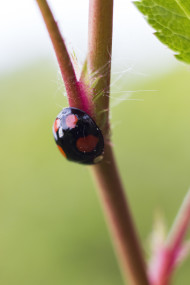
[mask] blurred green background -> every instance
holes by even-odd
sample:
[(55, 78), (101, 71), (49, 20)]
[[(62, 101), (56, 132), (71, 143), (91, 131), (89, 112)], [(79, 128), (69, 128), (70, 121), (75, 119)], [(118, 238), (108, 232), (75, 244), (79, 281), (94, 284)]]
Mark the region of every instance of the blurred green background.
[[(88, 168), (68, 162), (61, 156), (55, 145), (52, 133), (52, 122), (62, 107), (67, 106), (67, 101), (63, 94), (63, 88), (61, 80), (57, 76), (57, 68), (48, 62), (44, 61), (6, 76), (0, 76), (0, 126), (1, 130), (0, 149), (0, 281), (1, 285), (59, 285), (63, 284), (76, 285), (123, 285), (100, 205)], [(165, 215), (170, 227), (190, 183), (190, 71), (184, 66), (168, 74), (155, 79), (147, 78), (138, 83), (129, 84), (127, 72), (113, 88), (112, 105), (116, 105), (111, 111), (112, 130), (114, 146), (118, 162), (141, 238), (146, 249), (147, 240), (152, 228), (153, 216), (156, 209), (161, 209)], [(190, 262), (187, 260), (174, 276), (174, 285), (189, 284), (189, 270)], [(124, 91), (131, 90), (135, 91), (129, 100), (121, 100), (119, 90)]]

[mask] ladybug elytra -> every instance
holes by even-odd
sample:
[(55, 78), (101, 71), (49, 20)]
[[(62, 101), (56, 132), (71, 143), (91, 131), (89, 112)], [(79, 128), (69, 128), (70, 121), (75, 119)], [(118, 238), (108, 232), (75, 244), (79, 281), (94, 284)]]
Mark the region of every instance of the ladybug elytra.
[(92, 118), (88, 114), (81, 110), (76, 108), (71, 107), (67, 107), (62, 110), (58, 115), (55, 120), (53, 127), (53, 132), (56, 144), (61, 152), (68, 160), (84, 164), (94, 164), (100, 162), (103, 158), (104, 145), (104, 141), (103, 136), (100, 130)]

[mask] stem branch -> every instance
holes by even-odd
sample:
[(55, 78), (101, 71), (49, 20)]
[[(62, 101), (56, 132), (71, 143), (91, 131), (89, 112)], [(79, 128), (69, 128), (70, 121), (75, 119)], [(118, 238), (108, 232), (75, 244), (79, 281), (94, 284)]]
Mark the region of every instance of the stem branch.
[(168, 285), (172, 274), (174, 269), (175, 269), (176, 261), (178, 258), (183, 244), (184, 238), (188, 229), (189, 229), (190, 223), (190, 192), (189, 190), (182, 204), (180, 209), (167, 240), (166, 247), (168, 249), (165, 261), (162, 265), (161, 276), (159, 276), (160, 283), (158, 284), (164, 285)]
[(71, 107), (75, 107), (80, 109), (84, 109), (82, 103), (83, 105), (83, 100), (79, 85), (77, 81), (77, 80), (73, 66), (70, 58), (63, 38), (62, 37), (57, 24), (50, 9), (46, 0), (36, 0), (41, 12), (48, 31), (55, 51), (56, 55), (60, 68), (63, 80), (64, 80), (66, 90), (68, 98), (69, 104)]
[(188, 253), (188, 248), (185, 249), (184, 246), (185, 244), (183, 243), (186, 233), (189, 228), (190, 224), (190, 189), (184, 199), (184, 200), (174, 223), (171, 231), (165, 243), (161, 247), (157, 249), (155, 256), (153, 256), (149, 273), (150, 279), (152, 285), (169, 285), (171, 281), (172, 274), (180, 258), (182, 251), (184, 256)]
[(186, 195), (178, 213), (178, 214), (174, 223), (171, 231), (167, 241), (168, 247), (173, 248), (173, 249), (178, 247), (180, 246), (189, 227), (190, 223), (190, 190), (189, 190)]

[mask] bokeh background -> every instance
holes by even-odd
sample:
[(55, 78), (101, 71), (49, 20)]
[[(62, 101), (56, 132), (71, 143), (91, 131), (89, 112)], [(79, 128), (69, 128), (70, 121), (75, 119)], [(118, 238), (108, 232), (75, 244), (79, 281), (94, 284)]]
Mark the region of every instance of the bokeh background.
[[(59, 285), (63, 284), (76, 285), (116, 285), (123, 284), (113, 250), (98, 198), (88, 168), (65, 161), (56, 148), (52, 134), (52, 124), (57, 114), (67, 103), (64, 87), (57, 66), (53, 50), (35, 1), (9, 0), (1, 4), (0, 31), (1, 36), (0, 55), (0, 125), (1, 133), (0, 150), (0, 283), (4, 285)], [(145, 252), (148, 254), (148, 238), (152, 229), (153, 218), (156, 210), (163, 212), (169, 229), (190, 183), (190, 87), (189, 83), (190, 73), (188, 66), (177, 62), (170, 51), (157, 40), (143, 18), (129, 1), (120, 0), (115, 3), (111, 108), (112, 135), (118, 163)], [(70, 48), (74, 49), (81, 64), (85, 57), (87, 37), (87, 25), (88, 1), (59, 1), (50, 2)], [(189, 284), (189, 260), (187, 260), (174, 276), (173, 285)]]

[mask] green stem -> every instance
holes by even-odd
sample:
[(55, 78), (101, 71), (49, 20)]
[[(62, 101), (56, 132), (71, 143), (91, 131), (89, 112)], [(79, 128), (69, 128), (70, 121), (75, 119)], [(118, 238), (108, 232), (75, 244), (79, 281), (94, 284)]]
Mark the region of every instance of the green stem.
[(108, 143), (105, 148), (105, 157), (102, 163), (96, 165), (91, 167), (97, 188), (99, 190), (99, 194), (105, 214), (112, 236), (119, 262), (123, 272), (124, 278), (129, 280), (130, 284), (135, 285), (149, 285), (148, 279), (146, 274), (145, 265), (141, 248), (140, 249), (140, 244), (134, 225), (126, 198), (123, 186), (119, 175), (112, 148)]
[(83, 108), (82, 104), (83, 100), (77, 80), (73, 66), (66, 47), (65, 44), (64, 40), (62, 37), (57, 24), (50, 9), (46, 0), (36, 0), (41, 12), (52, 42), (56, 55), (60, 68), (62, 76), (64, 81), (67, 94), (68, 98), (69, 104), (71, 107), (75, 107), (81, 109)]

